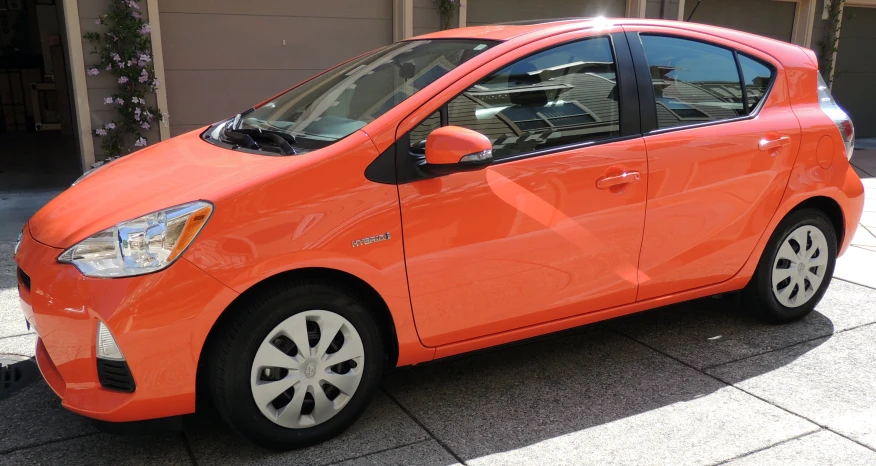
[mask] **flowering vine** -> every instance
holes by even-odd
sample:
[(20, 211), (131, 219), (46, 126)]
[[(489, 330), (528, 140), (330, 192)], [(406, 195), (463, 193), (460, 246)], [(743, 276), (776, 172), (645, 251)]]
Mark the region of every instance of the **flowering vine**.
[(439, 13), (440, 21), (442, 30), (449, 29), (453, 15), (460, 7), (459, 0), (433, 0)]
[(113, 106), (118, 113), (118, 118), (92, 131), (94, 137), (100, 138), (102, 147), (111, 159), (116, 158), (148, 145), (148, 139), (142, 134), (164, 118), (158, 108), (147, 105), (146, 96), (156, 92), (160, 84), (155, 75), (151, 52), (151, 26), (143, 20), (138, 0), (111, 0), (109, 12), (102, 15), (96, 20), (96, 24), (108, 26), (103, 34), (95, 32), (84, 34), (84, 38), (94, 45), (92, 52), (100, 57), (99, 65), (88, 69), (87, 74), (94, 77), (104, 71), (112, 75), (118, 84), (118, 90), (104, 100), (104, 105)]

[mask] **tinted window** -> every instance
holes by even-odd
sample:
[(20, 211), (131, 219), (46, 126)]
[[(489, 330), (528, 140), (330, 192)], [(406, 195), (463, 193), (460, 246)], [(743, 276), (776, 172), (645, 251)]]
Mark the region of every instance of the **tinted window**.
[(493, 46), (494, 42), (461, 39), (457, 40), (424, 40), (399, 42), (365, 55), (313, 79), (277, 97), (244, 116), (240, 126), (286, 132), (304, 140), (327, 145), (354, 132), (385, 113), (461, 64)]
[(749, 112), (753, 111), (763, 98), (766, 93), (772, 78), (773, 73), (771, 68), (761, 62), (742, 54), (738, 55), (744, 79)]
[[(498, 159), (535, 150), (619, 136), (619, 109), (616, 70), (610, 40), (604, 36), (563, 45), (530, 56), (508, 66), (484, 79), (448, 103), (448, 121), (450, 125), (466, 127), (486, 135), (493, 142), (494, 158)], [(440, 118), (436, 112), (411, 132), (412, 150), (422, 150), (428, 133), (439, 126)]]
[[(745, 115), (740, 78), (733, 52), (727, 49), (695, 41), (664, 36), (642, 35), (641, 38), (651, 73), (659, 128), (663, 128), (732, 118)], [(752, 88), (752, 93), (758, 92)]]

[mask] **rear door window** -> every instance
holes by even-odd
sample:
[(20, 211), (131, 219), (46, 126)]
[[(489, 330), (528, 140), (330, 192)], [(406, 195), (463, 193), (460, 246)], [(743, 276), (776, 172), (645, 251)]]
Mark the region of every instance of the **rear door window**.
[(651, 74), (657, 118), (658, 129), (731, 119), (749, 114), (755, 108), (765, 95), (772, 77), (772, 70), (761, 62), (742, 54), (738, 55), (741, 68), (737, 64), (737, 55), (733, 50), (693, 40), (667, 36), (642, 34), (641, 39)]

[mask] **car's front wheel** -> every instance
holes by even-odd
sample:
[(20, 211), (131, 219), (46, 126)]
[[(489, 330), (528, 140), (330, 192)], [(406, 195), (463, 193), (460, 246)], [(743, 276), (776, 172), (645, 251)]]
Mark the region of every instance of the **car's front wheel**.
[(247, 301), (223, 327), (212, 357), (209, 382), (216, 407), (225, 420), (238, 432), (260, 446), (278, 450), (303, 447), (326, 440), (340, 433), (355, 421), (367, 406), (377, 386), (382, 369), (383, 357), (379, 331), (362, 301), (349, 291), (319, 282), (280, 285)]
[(822, 298), (832, 278), (837, 252), (837, 238), (832, 222), (823, 212), (813, 209), (803, 209), (793, 212), (780, 223), (765, 249), (752, 280), (743, 291), (743, 301), (749, 310), (769, 322), (784, 323), (800, 319), (811, 312)]

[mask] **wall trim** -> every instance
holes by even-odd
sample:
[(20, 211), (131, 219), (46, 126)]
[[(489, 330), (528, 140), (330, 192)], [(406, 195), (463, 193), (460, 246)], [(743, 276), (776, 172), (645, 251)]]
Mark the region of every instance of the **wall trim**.
[(164, 120), (160, 122), (159, 127), (160, 140), (166, 140), (170, 138), (168, 107), (167, 94), (167, 82), (165, 78), (165, 72), (163, 60), (163, 53), (159, 15), (159, 9), (158, 0), (147, 0), (147, 11), (151, 30), (152, 56), (155, 75), (160, 84), (156, 93), (158, 107), (164, 114)]
[(413, 37), (413, 0), (393, 0), (393, 40), (394, 42)]
[(632, 18), (645, 18), (646, 12), (646, 6), (647, 0), (627, 0), (626, 2), (625, 17)]
[(461, 27), (466, 27), (467, 23), (467, 0), (459, 0), (458, 21), (458, 27), (463, 28)]
[(69, 67), (72, 86), (72, 94), (75, 111), (75, 118), (80, 152), (80, 156), (83, 172), (88, 170), (95, 161), (95, 152), (92, 131), (90, 108), (88, 100), (88, 92), (84, 59), (83, 41), (79, 15), (78, 0), (63, 0), (63, 9), (68, 50)]
[(792, 28), (791, 43), (808, 48), (812, 48), (812, 40), (813, 28), (816, 15), (816, 0), (773, 0), (776, 1), (783, 1), (796, 3), (794, 19)]

